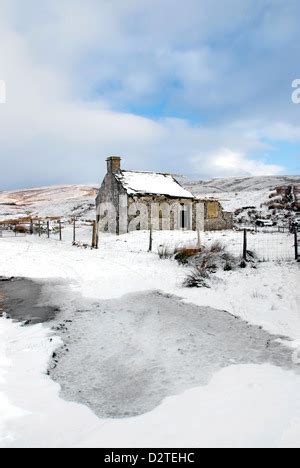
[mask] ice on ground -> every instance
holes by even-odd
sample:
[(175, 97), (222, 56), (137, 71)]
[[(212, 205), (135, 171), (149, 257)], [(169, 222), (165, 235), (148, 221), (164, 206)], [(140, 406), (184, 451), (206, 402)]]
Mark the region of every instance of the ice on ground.
[(119, 418), (139, 415), (154, 410), (167, 396), (179, 394), (190, 388), (208, 383), (214, 373), (224, 367), (234, 364), (257, 364), (270, 363), (300, 373), (300, 367), (293, 364), (291, 350), (279, 343), (278, 338), (227, 313), (206, 307), (199, 307), (183, 303), (179, 298), (154, 291), (129, 295), (116, 300), (102, 301), (92, 308), (86, 301), (82, 304), (83, 310), (65, 314), (74, 321), (62, 329), (62, 336), (67, 352), (64, 347), (58, 355), (58, 363), (50, 375), (62, 386), (62, 396), (71, 401), (76, 401), (88, 405), (98, 416)]
[(31, 280), (23, 278), (13, 278), (8, 281), (0, 281), (0, 317), (4, 312), (7, 317), (15, 320), (33, 323), (42, 323), (54, 319), (56, 313), (60, 310), (53, 300), (51, 304), (46, 304), (44, 290), (51, 289), (57, 290), (59, 286), (58, 282), (55, 283), (48, 280), (46, 283)]

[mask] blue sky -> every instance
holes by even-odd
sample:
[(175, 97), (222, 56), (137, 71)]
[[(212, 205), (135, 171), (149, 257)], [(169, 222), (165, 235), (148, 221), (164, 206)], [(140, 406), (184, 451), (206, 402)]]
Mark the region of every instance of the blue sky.
[(35, 186), (47, 184), (99, 182), (105, 173), (105, 157), (112, 154), (122, 155), (126, 168), (183, 173), (201, 178), (244, 175), (300, 174), (300, 106), (291, 102), (292, 81), (300, 77), (299, 57), (300, 53), (300, 2), (296, 0), (188, 0), (183, 2), (172, 0), (26, 0), (0, 0), (0, 80), (6, 80), (7, 102), (0, 105), (0, 189)]

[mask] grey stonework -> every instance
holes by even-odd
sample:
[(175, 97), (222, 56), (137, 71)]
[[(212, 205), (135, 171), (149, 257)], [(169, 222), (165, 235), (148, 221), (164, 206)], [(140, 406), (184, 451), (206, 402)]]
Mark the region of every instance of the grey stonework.
[[(141, 218), (143, 224), (137, 229), (147, 230), (151, 227), (156, 230), (173, 230), (182, 228), (181, 221), (181, 212), (184, 210), (187, 214), (184, 221), (185, 229), (192, 229), (192, 223), (190, 223), (191, 216), (188, 215), (192, 212), (193, 200), (191, 200), (180, 198), (174, 198), (162, 195), (152, 195), (136, 196), (128, 195), (128, 231), (137, 230), (131, 228), (137, 216)], [(138, 208), (140, 204), (143, 206), (146, 213), (146, 216), (141, 217)]]
[(231, 213), (224, 212), (219, 202), (210, 200), (200, 200), (196, 198), (178, 198), (167, 195), (143, 194), (131, 194), (122, 184), (120, 176), (122, 172), (121, 167), (121, 157), (109, 157), (107, 161), (107, 173), (99, 190), (96, 200), (97, 222), (100, 231), (122, 234), (135, 230), (149, 230), (151, 226), (155, 230), (171, 230), (183, 228), (189, 230), (216, 230), (233, 229), (233, 218)]
[(97, 222), (99, 223), (101, 205), (110, 204), (114, 207), (116, 215), (115, 223), (116, 225), (116, 231), (108, 226), (105, 225), (102, 230), (109, 232), (115, 232), (120, 235), (119, 217), (120, 219), (120, 196), (128, 197), (126, 191), (122, 186), (118, 180), (116, 179), (115, 174), (120, 172), (120, 165), (117, 164), (119, 158), (109, 158), (107, 161), (107, 166), (108, 170), (106, 175), (99, 190), (98, 194), (96, 198), (96, 204)]
[[(205, 225), (204, 227), (206, 231), (229, 230), (233, 228), (233, 213), (228, 212), (224, 211), (220, 202), (216, 201), (212, 202), (213, 201), (204, 200), (205, 212)], [(216, 203), (217, 215), (216, 217), (209, 217), (208, 207), (209, 203)]]

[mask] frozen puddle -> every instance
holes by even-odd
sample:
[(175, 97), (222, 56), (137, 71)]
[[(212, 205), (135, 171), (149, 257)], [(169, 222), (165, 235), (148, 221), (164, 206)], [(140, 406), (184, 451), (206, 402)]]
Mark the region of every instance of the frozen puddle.
[(179, 298), (162, 294), (158, 292), (149, 292), (129, 295), (117, 300), (104, 301), (93, 305), (89, 310), (78, 311), (71, 317), (73, 321), (62, 327), (61, 332), (65, 347), (54, 356), (58, 364), (52, 363), (51, 376), (62, 386), (62, 398), (86, 404), (101, 418), (119, 418), (139, 415), (154, 409), (165, 397), (180, 393), (192, 387), (207, 384), (215, 371), (228, 365), (248, 363), (270, 363), (283, 368), (299, 370), (292, 362), (290, 350), (278, 342), (278, 336), (272, 336), (260, 328), (251, 325), (225, 312), (183, 303)]
[(8, 318), (12, 318), (13, 320), (22, 321), (28, 324), (40, 323), (49, 321), (54, 319), (56, 315), (59, 311), (59, 307), (47, 303), (47, 298), (49, 295), (50, 290), (58, 288), (58, 284), (50, 282), (35, 281), (30, 279), (22, 278), (8, 278), (0, 277), (0, 317), (5, 313)]

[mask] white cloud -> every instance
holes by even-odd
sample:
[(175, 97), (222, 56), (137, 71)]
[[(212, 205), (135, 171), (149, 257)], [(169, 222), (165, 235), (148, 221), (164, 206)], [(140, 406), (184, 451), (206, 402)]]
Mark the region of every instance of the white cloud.
[[(36, 1), (0, 0), (2, 12), (0, 20), (0, 78), (7, 82), (7, 104), (0, 107), (0, 129), (1, 161), (0, 186), (32, 185), (37, 183), (99, 181), (105, 168), (103, 161), (107, 154), (116, 153), (124, 155), (128, 167), (194, 173), (204, 176), (248, 174), (275, 174), (285, 170), (263, 158), (254, 158), (253, 154), (264, 154), (269, 149), (263, 140), (280, 136), (284, 139), (299, 141), (299, 128), (295, 122), (295, 105), (291, 110), (292, 118), (278, 119), (276, 113), (270, 118), (272, 103), (263, 110), (263, 104), (253, 98), (258, 88), (271, 79), (268, 75), (256, 80), (257, 70), (245, 65), (241, 74), (229, 39), (241, 28), (240, 34), (234, 37), (242, 42), (244, 32), (254, 19), (253, 6), (261, 9), (257, 0), (228, 0), (220, 5), (219, 1), (189, 0), (183, 4), (169, 0), (162, 2), (155, 0), (102, 1), (54, 0), (37, 4)], [(203, 114), (213, 112), (206, 124), (196, 125), (184, 119), (146, 118), (123, 110), (151, 105), (157, 101), (168, 100), (170, 107), (185, 113), (190, 109), (196, 110), (196, 118), (201, 121)], [(266, 21), (257, 24), (258, 31), (264, 31)], [(247, 114), (253, 103), (256, 109)], [(268, 45), (273, 42), (268, 32)], [(289, 95), (287, 101), (291, 107)]]
[[(292, 123), (281, 121), (273, 122), (272, 125), (267, 125), (262, 129), (260, 133), (266, 137), (277, 140), (282, 141), (288, 141), (294, 143), (300, 142), (300, 129), (299, 125), (295, 125)], [(300, 105), (299, 110), (300, 112)]]
[(238, 175), (251, 176), (277, 175), (282, 173), (284, 169), (282, 166), (264, 163), (264, 162), (247, 158), (245, 154), (232, 151), (228, 148), (224, 148), (219, 151), (211, 154), (209, 159), (211, 170), (216, 176), (234, 176)]

